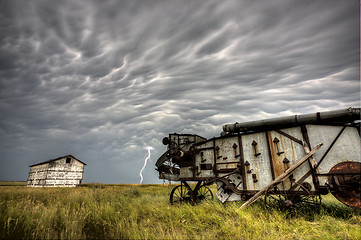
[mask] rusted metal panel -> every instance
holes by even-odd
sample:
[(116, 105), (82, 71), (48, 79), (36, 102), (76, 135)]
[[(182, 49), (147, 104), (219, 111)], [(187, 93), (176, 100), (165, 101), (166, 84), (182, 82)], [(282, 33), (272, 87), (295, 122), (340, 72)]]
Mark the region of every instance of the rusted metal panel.
[(239, 142), (237, 135), (233, 137), (221, 138), (215, 140), (216, 161), (217, 167), (217, 169), (215, 170), (233, 169), (233, 170), (237, 168), (237, 164), (241, 163), (240, 162), (240, 158), (238, 146)]
[(328, 174), (328, 180), (331, 193), (339, 200), (347, 205), (354, 207), (361, 208), (361, 183), (360, 185), (361, 179), (361, 163), (357, 162), (345, 161), (347, 162), (342, 162), (332, 167)]
[(185, 178), (194, 178), (193, 171), (193, 167), (181, 167), (180, 170), (180, 179)]
[[(301, 156), (305, 155), (305, 151), (303, 146), (293, 139), (302, 139), (302, 133), (300, 127), (291, 128), (283, 129), (281, 131), (292, 137), (289, 137), (276, 131), (268, 131), (268, 139), (271, 151), (272, 161), (275, 177), (277, 177), (286, 171), (289, 167), (294, 165), (299, 158)], [(280, 190), (286, 190), (291, 189), (292, 181), (296, 181), (306, 174), (310, 170), (310, 166), (308, 164), (304, 164), (288, 179), (287, 179), (279, 186)], [(315, 189), (313, 183), (311, 175), (305, 181), (312, 185), (311, 191)]]
[[(209, 145), (210, 144), (206, 144), (198, 147), (198, 149), (199, 153), (195, 155), (195, 161), (196, 167), (198, 170), (196, 176), (202, 178), (206, 178), (215, 177), (214, 171), (213, 171), (215, 163), (214, 158), (214, 153), (213, 149), (210, 149), (205, 146)], [(203, 146), (206, 149), (202, 149)]]
[[(261, 133), (249, 134), (241, 136), (242, 140), (246, 176), (247, 190), (256, 190), (262, 188), (272, 181), (272, 175), (269, 156), (266, 139), (265, 133), (263, 132)], [(257, 177), (255, 179), (253, 174)]]
[[(311, 147), (312, 147), (319, 141), (323, 141), (324, 145), (323, 149), (322, 149), (314, 155), (314, 157), (317, 163), (322, 159), (328, 149), (329, 149), (328, 153), (324, 158), (322, 162), (318, 167), (319, 173), (322, 174), (328, 173), (332, 167), (341, 162), (348, 161), (361, 162), (360, 155), (361, 157), (361, 145), (360, 136), (356, 128), (352, 127), (346, 127), (345, 129), (339, 137), (336, 142), (334, 141), (338, 134), (339, 134), (343, 127), (339, 126), (332, 126), (306, 125), (310, 141)], [(328, 178), (324, 176), (319, 176), (320, 185), (324, 185), (328, 182)], [(330, 150), (329, 148), (333, 142), (334, 144)]]
[(164, 179), (172, 181), (179, 181), (180, 177), (180, 174), (170, 173), (162, 173), (164, 172), (160, 173), (159, 178), (160, 179)]
[(196, 173), (195, 171), (196, 178), (211, 178), (215, 176), (214, 171), (213, 171), (215, 163), (214, 158), (214, 145), (213, 141), (204, 141), (200, 144), (195, 145), (195, 152), (198, 153), (194, 155), (195, 163), (195, 167)]
[[(221, 202), (223, 203), (227, 201), (241, 201), (242, 199), (242, 195), (238, 194), (236, 194), (232, 191), (231, 190), (226, 188), (223, 182), (219, 181), (216, 182), (217, 186), (217, 191), (216, 195)], [(242, 179), (240, 175), (240, 174), (233, 174), (229, 176), (227, 181), (229, 181), (236, 189), (243, 190)], [(225, 175), (227, 174), (222, 174)]]

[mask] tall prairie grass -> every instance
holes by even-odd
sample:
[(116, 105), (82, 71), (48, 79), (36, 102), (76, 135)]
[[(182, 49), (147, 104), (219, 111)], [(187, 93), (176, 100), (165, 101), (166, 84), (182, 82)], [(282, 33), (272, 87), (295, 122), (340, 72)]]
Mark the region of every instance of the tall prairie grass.
[(1, 181), (0, 179), (0, 186), (26, 186), (26, 181)]
[(361, 239), (361, 213), (340, 203), (331, 196), (326, 196), (318, 212), (306, 211), (292, 215), (275, 209), (266, 210), (261, 200), (244, 210), (240, 210), (241, 202), (230, 202), (223, 204), (217, 200), (202, 202), (194, 206), (188, 204), (178, 205), (169, 205), (168, 186), (162, 185), (115, 185), (89, 184), (84, 187), (72, 188), (28, 188), (21, 186), (0, 186), (0, 238), (7, 239), (19, 239), (23, 238), (32, 239)]

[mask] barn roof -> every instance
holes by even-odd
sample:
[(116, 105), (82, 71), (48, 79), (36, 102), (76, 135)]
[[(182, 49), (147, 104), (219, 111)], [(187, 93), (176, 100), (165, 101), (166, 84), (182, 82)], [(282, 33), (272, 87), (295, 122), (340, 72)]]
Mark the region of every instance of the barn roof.
[(70, 157), (76, 160), (85, 165), (87, 164), (81, 161), (75, 157), (71, 155), (67, 155), (65, 156), (59, 157), (55, 159), (48, 160), (43, 162), (31, 165), (28, 167), (31, 167), (43, 164), (52, 162), (66, 157)]

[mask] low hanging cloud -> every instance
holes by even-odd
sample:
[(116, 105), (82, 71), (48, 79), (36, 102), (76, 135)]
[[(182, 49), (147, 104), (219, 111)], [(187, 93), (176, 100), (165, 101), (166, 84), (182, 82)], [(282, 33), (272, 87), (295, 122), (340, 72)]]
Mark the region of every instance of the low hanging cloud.
[[(324, 111), (360, 105), (359, 46), (359, 3), (355, 1), (292, 1), (286, 0), (264, 1), (162, 1), (158, 0), (142, 1), (131, 0), (121, 1), (31, 1), (0, 1), (0, 144), (0, 180), (26, 180), (29, 165), (68, 154), (72, 154), (88, 164), (85, 171), (85, 182), (138, 183), (147, 145), (153, 147), (151, 160), (155, 161), (165, 149), (160, 140), (170, 132), (193, 133), (209, 138), (220, 134), (223, 124), (318, 111)], [(143, 173), (145, 183), (159, 182), (153, 166), (147, 166)]]

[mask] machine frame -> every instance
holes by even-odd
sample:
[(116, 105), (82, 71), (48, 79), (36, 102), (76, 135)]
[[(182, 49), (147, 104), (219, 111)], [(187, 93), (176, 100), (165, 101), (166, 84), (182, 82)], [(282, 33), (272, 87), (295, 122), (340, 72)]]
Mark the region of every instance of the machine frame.
[[(319, 205), (322, 196), (330, 191), (340, 201), (350, 206), (361, 208), (361, 200), (357, 198), (361, 191), (361, 152), (360, 129), (360, 108), (350, 108), (340, 110), (256, 121), (224, 125), (222, 136), (208, 139), (192, 134), (181, 134), (173, 133), (163, 139), (163, 144), (168, 145), (167, 150), (159, 159), (156, 164), (160, 179), (166, 179), (174, 181), (180, 181), (181, 185), (174, 188), (170, 196), (170, 203), (190, 202), (192, 204), (200, 200), (213, 199), (213, 194), (206, 185), (217, 183), (217, 197), (221, 202), (232, 201), (246, 201), (258, 194), (265, 195), (265, 201), (266, 205), (277, 203), (292, 209), (304, 205)], [(193, 189), (187, 182), (191, 181), (198, 182)], [(300, 159), (305, 158), (302, 164), (297, 165)]]

